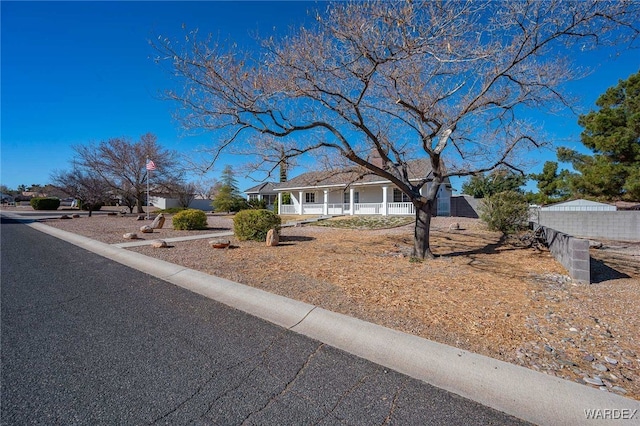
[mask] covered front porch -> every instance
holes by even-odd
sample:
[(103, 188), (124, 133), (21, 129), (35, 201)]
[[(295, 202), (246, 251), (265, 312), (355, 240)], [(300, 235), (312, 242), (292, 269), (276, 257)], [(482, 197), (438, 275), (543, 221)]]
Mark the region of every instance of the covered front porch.
[[(289, 192), (291, 204), (283, 204), (283, 192), (278, 192), (278, 200), (279, 214), (296, 215), (404, 215), (415, 216), (415, 208), (406, 195), (392, 186), (386, 185), (384, 186), (371, 186), (351, 187), (345, 191), (344, 187), (338, 188), (308, 189)], [(450, 212), (449, 199), (446, 186), (442, 185), (438, 193), (437, 214), (444, 216), (448, 216)]]

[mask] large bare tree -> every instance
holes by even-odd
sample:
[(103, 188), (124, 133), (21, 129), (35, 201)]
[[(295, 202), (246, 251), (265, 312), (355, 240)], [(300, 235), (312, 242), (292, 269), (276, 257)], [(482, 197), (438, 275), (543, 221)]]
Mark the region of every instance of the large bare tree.
[(178, 153), (162, 148), (158, 143), (155, 135), (148, 133), (141, 136), (139, 140), (134, 142), (126, 138), (113, 138), (98, 144), (79, 145), (73, 147), (76, 154), (73, 160), (74, 169), (83, 171), (94, 177), (99, 178), (108, 185), (114, 196), (119, 196), (120, 200), (133, 212), (133, 208), (137, 208), (137, 213), (142, 213), (147, 185), (147, 161), (152, 160), (155, 164), (156, 170), (151, 172), (153, 189), (164, 189), (171, 192), (176, 184), (183, 183), (183, 175), (180, 167)]
[[(532, 110), (572, 106), (572, 102), (562, 91), (562, 84), (582, 75), (570, 60), (584, 50), (630, 42), (638, 35), (639, 2), (609, 1), (428, 1), (331, 2), (312, 24), (294, 30), (287, 37), (263, 39), (260, 51), (241, 52), (235, 44), (199, 38), (197, 31), (189, 31), (184, 39), (174, 41), (160, 37), (153, 44), (159, 52), (158, 58), (171, 60), (173, 72), (184, 79), (186, 90), (169, 92), (169, 97), (180, 102), (180, 117), (184, 126), (215, 131), (218, 151), (240, 144), (260, 146), (260, 140), (279, 139), (288, 158), (318, 151), (325, 158), (341, 159), (392, 182), (409, 197), (417, 210), (413, 255), (419, 258), (431, 257), (429, 227), (438, 187), (447, 177), (471, 175), (501, 167), (522, 171), (523, 152), (540, 147), (545, 142), (528, 118)], [(422, 182), (410, 182), (407, 166), (412, 159), (428, 158)], [(427, 191), (419, 191), (430, 180)]]

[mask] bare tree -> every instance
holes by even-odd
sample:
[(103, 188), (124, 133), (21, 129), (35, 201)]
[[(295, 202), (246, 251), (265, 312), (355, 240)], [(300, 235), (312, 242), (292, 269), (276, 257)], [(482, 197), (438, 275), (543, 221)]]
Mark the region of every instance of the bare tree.
[[(158, 58), (172, 61), (173, 71), (184, 79), (185, 91), (167, 93), (170, 98), (180, 102), (180, 118), (185, 127), (217, 131), (217, 152), (242, 144), (260, 145), (261, 138), (274, 138), (284, 141), (286, 159), (314, 152), (335, 162), (341, 159), (390, 181), (409, 197), (417, 210), (413, 255), (419, 258), (431, 257), (429, 234), (432, 208), (440, 185), (449, 176), (466, 176), (488, 171), (500, 166), (523, 172), (523, 153), (546, 143), (527, 119), (532, 110), (572, 106), (572, 101), (561, 91), (563, 83), (580, 76), (581, 71), (572, 65), (570, 60), (583, 50), (632, 41), (637, 37), (640, 2), (532, 0), (508, 2), (486, 1), (408, 1), (334, 2), (309, 26), (299, 28), (287, 37), (265, 39), (259, 52), (240, 52), (234, 44), (199, 39), (196, 31), (189, 32), (183, 42), (160, 38), (153, 44), (160, 53)], [(428, 158), (421, 182), (409, 182), (408, 162)], [(245, 138), (247, 131), (256, 137)]]
[(74, 163), (77, 169), (88, 171), (101, 178), (129, 209), (131, 213), (136, 206), (138, 213), (142, 213), (147, 185), (147, 173), (146, 164), (149, 159), (155, 163), (156, 170), (152, 172), (152, 184), (155, 189), (169, 189), (177, 182), (182, 182), (182, 173), (179, 166), (177, 153), (164, 149), (158, 145), (156, 135), (148, 133), (144, 135), (136, 142), (123, 138), (114, 138), (96, 144), (73, 146), (76, 156)]
[(111, 189), (103, 179), (95, 174), (77, 168), (68, 172), (55, 172), (51, 177), (54, 186), (66, 194), (79, 200), (82, 206), (88, 210), (90, 218), (92, 216), (92, 212), (96, 207), (108, 201), (111, 197), (112, 192)]
[(176, 195), (178, 199), (179, 204), (181, 207), (188, 208), (191, 203), (194, 199), (197, 194), (197, 184), (190, 182), (178, 182), (170, 186), (171, 193)]

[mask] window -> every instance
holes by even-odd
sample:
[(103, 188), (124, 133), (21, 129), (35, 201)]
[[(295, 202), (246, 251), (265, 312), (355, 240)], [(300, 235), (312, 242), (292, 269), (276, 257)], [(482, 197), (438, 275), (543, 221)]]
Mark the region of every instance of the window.
[(249, 201), (259, 200), (258, 199), (258, 194), (249, 194)]
[(398, 189), (394, 187), (393, 194), (393, 202), (410, 202), (410, 198), (404, 193)]
[[(344, 204), (349, 204), (350, 202), (350, 194), (349, 192), (345, 192), (344, 195)], [(359, 192), (354, 192), (354, 203), (359, 203)]]
[(315, 203), (315, 193), (312, 193), (309, 192), (305, 193), (305, 203)]

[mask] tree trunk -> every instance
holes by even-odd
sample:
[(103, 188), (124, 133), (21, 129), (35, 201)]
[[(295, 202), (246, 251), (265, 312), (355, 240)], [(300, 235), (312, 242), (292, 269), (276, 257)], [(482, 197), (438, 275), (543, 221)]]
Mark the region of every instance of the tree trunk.
[(432, 201), (424, 202), (415, 202), (414, 204), (416, 212), (416, 221), (414, 231), (414, 245), (412, 253), (412, 257), (420, 259), (432, 259), (434, 256), (430, 249), (430, 223), (432, 215)]
[(137, 213), (140, 214), (145, 213), (143, 207), (143, 199), (140, 197), (138, 197), (136, 201), (137, 209)]

